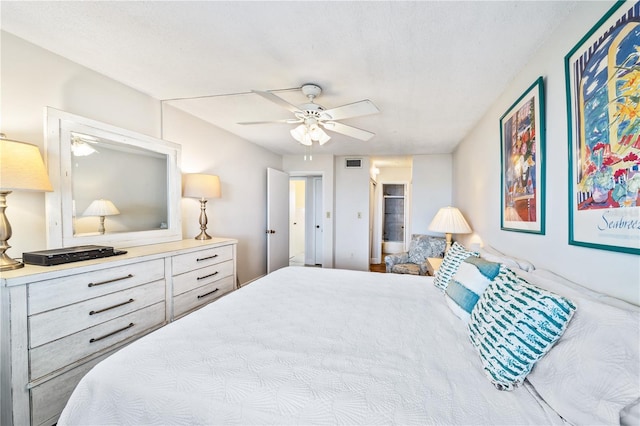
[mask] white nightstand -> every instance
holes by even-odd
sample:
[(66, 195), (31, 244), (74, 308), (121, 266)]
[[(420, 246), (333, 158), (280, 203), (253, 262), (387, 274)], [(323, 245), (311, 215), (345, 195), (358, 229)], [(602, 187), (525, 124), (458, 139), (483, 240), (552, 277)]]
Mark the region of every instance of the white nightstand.
[(426, 264), (427, 264), (428, 275), (433, 276), (434, 276), (437, 271), (439, 268), (443, 260), (443, 258), (427, 258)]

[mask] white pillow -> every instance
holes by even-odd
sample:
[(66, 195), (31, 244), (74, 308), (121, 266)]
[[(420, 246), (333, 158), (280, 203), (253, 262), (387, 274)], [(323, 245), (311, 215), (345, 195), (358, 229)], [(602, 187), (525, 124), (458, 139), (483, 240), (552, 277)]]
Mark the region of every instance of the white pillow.
[(640, 309), (617, 299), (589, 290), (581, 291), (578, 285), (565, 280), (557, 281), (552, 279), (555, 275), (551, 273), (540, 274), (536, 273), (519, 273), (533, 284), (570, 298), (577, 305), (577, 310), (565, 333), (548, 354), (538, 361), (527, 378), (544, 400), (567, 421), (576, 424), (617, 424), (622, 420), (627, 421), (637, 414), (637, 405), (640, 398)]
[(457, 270), (461, 262), (469, 256), (478, 256), (478, 252), (469, 251), (463, 246), (456, 242), (455, 241), (446, 253), (442, 262), (435, 274), (434, 285), (444, 292), (450, 280)]
[(487, 245), (477, 250), (479, 255), (489, 261), (503, 264), (507, 267), (513, 270), (518, 270), (531, 271), (535, 270), (535, 266), (530, 262), (526, 260), (507, 255), (488, 245)]
[(614, 297), (600, 293), (582, 286), (548, 270), (542, 269), (537, 269), (529, 273), (520, 271), (514, 271), (529, 281), (536, 281), (538, 285), (551, 291), (558, 292), (568, 297), (578, 296), (576, 297), (586, 298), (623, 309), (630, 310), (640, 311), (640, 307)]
[(461, 263), (446, 288), (445, 293), (445, 299), (450, 309), (461, 319), (468, 324), (471, 312), (487, 287), (496, 277), (500, 271), (500, 264), (488, 261), (479, 257), (469, 256)]

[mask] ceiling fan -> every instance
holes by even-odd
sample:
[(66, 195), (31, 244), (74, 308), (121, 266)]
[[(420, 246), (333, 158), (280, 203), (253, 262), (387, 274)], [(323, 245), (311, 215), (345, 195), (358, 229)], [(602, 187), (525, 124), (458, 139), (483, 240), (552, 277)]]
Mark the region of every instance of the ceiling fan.
[(322, 91), (321, 87), (315, 84), (306, 84), (301, 87), (302, 93), (308, 98), (308, 102), (299, 106), (295, 106), (269, 91), (252, 90), (252, 92), (288, 110), (294, 114), (295, 118), (271, 121), (251, 122), (240, 122), (241, 125), (248, 125), (274, 123), (301, 124), (290, 131), (292, 137), (301, 143), (310, 146), (316, 140), (321, 146), (328, 141), (331, 137), (325, 133), (322, 128), (360, 140), (367, 141), (376, 135), (371, 132), (341, 123), (337, 120), (341, 120), (378, 113), (381, 111), (369, 100), (364, 100), (330, 109), (326, 109), (318, 104), (314, 103), (314, 99), (320, 95)]

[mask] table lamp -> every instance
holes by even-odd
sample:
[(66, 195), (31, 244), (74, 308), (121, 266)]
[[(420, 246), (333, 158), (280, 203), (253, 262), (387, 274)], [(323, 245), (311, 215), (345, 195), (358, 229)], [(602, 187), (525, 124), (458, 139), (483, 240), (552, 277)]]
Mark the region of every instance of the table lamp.
[(200, 200), (201, 210), (199, 221), (201, 232), (194, 238), (198, 240), (207, 240), (212, 238), (206, 232), (207, 227), (206, 204), (208, 199), (221, 197), (221, 190), (219, 177), (215, 175), (203, 174), (183, 174), (183, 197), (196, 198)]
[(11, 247), (8, 242), (12, 234), (11, 226), (5, 214), (6, 205), (6, 196), (15, 190), (26, 191), (37, 191), (41, 192), (53, 190), (50, 182), (38, 147), (34, 145), (7, 139), (4, 134), (0, 134), (0, 271), (11, 270), (21, 268), (24, 264), (9, 257), (5, 252)]
[(98, 216), (100, 220), (98, 231), (101, 235), (105, 233), (105, 216), (117, 215), (121, 213), (119, 211), (116, 207), (110, 200), (102, 199), (98, 199), (93, 201), (85, 211), (84, 210), (83, 216)]
[(430, 224), (428, 228), (431, 231), (445, 233), (446, 237), (446, 243), (445, 254), (451, 246), (451, 234), (465, 234), (473, 232), (459, 210), (454, 207), (448, 206), (440, 209)]

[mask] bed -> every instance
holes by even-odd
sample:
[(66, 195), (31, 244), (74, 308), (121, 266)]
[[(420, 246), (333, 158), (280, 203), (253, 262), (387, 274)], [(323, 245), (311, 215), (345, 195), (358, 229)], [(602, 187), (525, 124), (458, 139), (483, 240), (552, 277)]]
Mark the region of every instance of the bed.
[[(475, 347), (469, 343), (468, 325), (454, 314), (431, 277), (300, 267), (288, 267), (272, 273), (179, 320), (136, 341), (98, 364), (79, 383), (61, 416), (59, 424), (95, 425), (104, 424), (357, 424), (568, 424), (566, 401), (555, 401), (554, 407), (528, 379), (513, 391), (499, 391), (487, 378)], [(622, 398), (619, 389), (611, 390), (618, 399), (606, 413), (630, 418), (638, 400), (638, 371), (627, 371), (627, 366), (638, 360), (636, 352), (619, 367), (627, 377)], [(632, 322), (639, 320), (635, 308), (623, 304), (617, 308)]]

